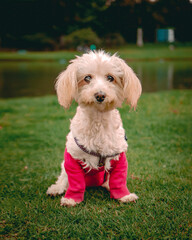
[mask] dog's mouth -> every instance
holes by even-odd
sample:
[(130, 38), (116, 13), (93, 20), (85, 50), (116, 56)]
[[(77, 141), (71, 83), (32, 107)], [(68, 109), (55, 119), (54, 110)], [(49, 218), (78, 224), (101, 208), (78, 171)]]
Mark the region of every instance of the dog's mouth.
[(117, 106), (115, 105), (115, 101), (110, 101), (110, 102), (105, 99), (104, 101), (100, 102), (99, 102), (95, 100), (83, 102), (80, 103), (79, 101), (79, 105), (85, 108), (94, 108), (98, 111), (103, 112), (110, 111), (116, 108)]
[(95, 106), (97, 110), (104, 112), (104, 111), (108, 111), (112, 110), (116, 108), (115, 101), (113, 100), (109, 101), (108, 102), (106, 98), (104, 101), (100, 102), (96, 101), (94, 102), (94, 106)]

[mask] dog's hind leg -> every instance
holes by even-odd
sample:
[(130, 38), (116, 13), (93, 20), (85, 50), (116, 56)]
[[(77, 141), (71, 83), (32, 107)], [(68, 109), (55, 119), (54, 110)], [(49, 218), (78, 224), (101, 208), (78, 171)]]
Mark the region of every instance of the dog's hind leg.
[(50, 195), (54, 196), (59, 195), (63, 193), (67, 190), (68, 186), (68, 177), (64, 167), (64, 160), (61, 165), (61, 173), (56, 182), (56, 183), (51, 185), (48, 189), (46, 193), (48, 194), (46, 195)]
[(106, 172), (105, 175), (105, 180), (103, 184), (101, 186), (105, 188), (109, 191), (110, 191), (109, 183), (110, 173)]

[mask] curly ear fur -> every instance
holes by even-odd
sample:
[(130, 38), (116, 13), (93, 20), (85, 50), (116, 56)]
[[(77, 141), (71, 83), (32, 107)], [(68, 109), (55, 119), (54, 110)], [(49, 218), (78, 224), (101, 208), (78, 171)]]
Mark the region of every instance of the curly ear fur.
[(141, 94), (142, 90), (141, 84), (139, 79), (138, 79), (136, 75), (130, 67), (121, 59), (121, 65), (124, 72), (123, 80), (123, 84), (124, 88), (123, 89), (124, 93), (124, 97), (126, 100), (127, 104), (129, 104), (135, 111), (137, 104), (137, 102)]
[(71, 63), (67, 68), (65, 71), (64, 71), (57, 77), (57, 81), (55, 85), (56, 90), (58, 98), (59, 103), (65, 108), (67, 109), (71, 105), (72, 101), (76, 94), (77, 87), (77, 83), (76, 70), (75, 64), (72, 60)]

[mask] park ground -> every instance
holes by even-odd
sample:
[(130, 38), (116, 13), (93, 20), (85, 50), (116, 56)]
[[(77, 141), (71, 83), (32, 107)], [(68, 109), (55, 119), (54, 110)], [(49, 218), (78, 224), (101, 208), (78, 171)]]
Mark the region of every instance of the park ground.
[[(192, 101), (191, 90), (174, 90), (156, 93), (143, 93), (136, 112), (132, 111), (125, 104), (120, 110), (129, 145), (127, 157), (129, 163), (128, 182), (129, 189), (138, 195), (139, 199), (136, 203), (122, 204), (110, 198), (108, 192), (101, 188), (88, 188), (85, 194), (85, 201), (74, 208), (60, 207), (60, 197), (51, 198), (46, 196), (46, 190), (56, 179), (60, 172), (60, 164), (63, 157), (66, 136), (69, 130), (69, 123), (75, 112), (76, 106), (74, 102), (70, 109), (65, 111), (60, 107), (55, 96), (36, 97), (34, 98), (0, 99), (0, 155), (1, 187), (1, 201), (0, 238), (5, 239), (188, 239), (192, 238), (191, 231), (192, 226), (191, 197), (192, 193), (191, 178), (191, 146), (192, 134), (191, 125), (192, 111), (191, 107)], [(116, 52), (127, 61), (144, 60), (192, 60), (192, 49), (190, 45), (177, 45), (173, 46), (163, 45), (154, 46), (149, 44), (140, 49), (130, 45), (123, 48), (108, 50), (112, 53)], [(74, 51), (48, 52), (29, 52), (23, 51), (0, 52), (0, 61), (56, 61), (69, 60), (80, 53)]]
[(110, 198), (109, 193), (101, 188), (90, 188), (86, 190), (84, 202), (73, 208), (60, 207), (60, 197), (53, 198), (46, 196), (46, 190), (56, 179), (60, 172), (60, 164), (63, 157), (66, 136), (69, 130), (69, 123), (75, 112), (76, 106), (74, 102), (70, 109), (65, 111), (59, 106), (55, 96), (0, 100), (0, 137), (1, 205), (1, 220), (0, 225), (1, 231), (0, 235), (2, 239), (187, 239), (191, 238), (192, 195), (191, 174), (191, 141), (192, 95), (190, 90), (174, 90), (165, 92), (151, 93), (143, 93), (139, 102), (136, 112), (130, 110), (125, 104), (120, 110), (129, 145), (127, 157), (129, 163), (128, 184), (130, 191), (134, 192), (140, 197), (136, 203), (123, 204)]

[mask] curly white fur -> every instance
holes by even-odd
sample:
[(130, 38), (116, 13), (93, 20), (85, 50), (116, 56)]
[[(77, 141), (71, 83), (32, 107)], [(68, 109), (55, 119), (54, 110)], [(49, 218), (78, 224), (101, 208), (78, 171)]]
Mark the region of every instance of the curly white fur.
[(46, 195), (50, 195), (54, 196), (62, 194), (67, 190), (68, 186), (68, 179), (67, 174), (64, 167), (64, 161), (62, 161), (61, 166), (61, 173), (59, 177), (58, 178), (58, 179), (55, 184), (52, 184), (48, 189), (46, 193), (48, 194)]
[(72, 199), (67, 199), (69, 198), (62, 197), (61, 200), (61, 206), (65, 206), (72, 207), (76, 205), (78, 203), (76, 202)]
[[(141, 93), (141, 84), (137, 77), (130, 67), (121, 59), (115, 55), (111, 56), (103, 51), (99, 51), (97, 52), (89, 52), (71, 61), (71, 63), (66, 70), (60, 74), (57, 80), (56, 87), (59, 103), (65, 108), (69, 107), (73, 99), (79, 104), (77, 111), (73, 119), (71, 120), (70, 131), (67, 137), (67, 141), (66, 146), (68, 151), (74, 159), (85, 160), (86, 167), (97, 169), (98, 167), (98, 157), (95, 157), (84, 152), (78, 147), (74, 140), (75, 136), (78, 140), (87, 150), (97, 152), (104, 156), (127, 151), (128, 144), (124, 140), (125, 133), (120, 115), (116, 108), (121, 106), (124, 100), (132, 107), (135, 109)], [(62, 163), (62, 172), (56, 183), (51, 186), (47, 191), (47, 194), (52, 195), (61, 194), (67, 189), (68, 183), (67, 175)], [(137, 200), (136, 194), (131, 194), (128, 196), (123, 197), (120, 201), (125, 202)], [(72, 199), (62, 198), (61, 205), (65, 205), (74, 206), (75, 204)], [(103, 102), (99, 102), (95, 96), (98, 93), (103, 93), (104, 98)], [(105, 165), (106, 170), (110, 170), (110, 160), (113, 158), (107, 158)], [(103, 186), (108, 188), (107, 183)], [(118, 161), (118, 156), (114, 158)], [(112, 76), (112, 82), (110, 80)]]
[(119, 201), (124, 203), (129, 202), (135, 202), (138, 198), (138, 197), (135, 193), (131, 193), (131, 194), (125, 196), (119, 199)]

